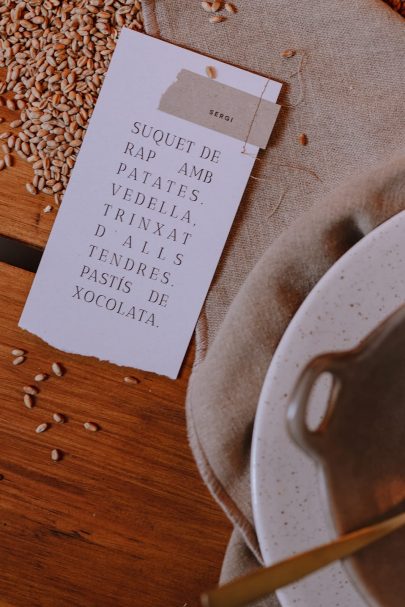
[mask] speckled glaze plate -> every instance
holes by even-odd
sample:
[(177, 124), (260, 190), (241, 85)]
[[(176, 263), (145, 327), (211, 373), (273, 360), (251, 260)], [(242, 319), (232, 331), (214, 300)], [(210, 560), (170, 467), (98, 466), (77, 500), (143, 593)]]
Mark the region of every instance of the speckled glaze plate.
[[(383, 224), (364, 238), (338, 261), (323, 277), (306, 299), (291, 322), (280, 343), (267, 373), (260, 398), (254, 427), (251, 468), (253, 509), (260, 545), (264, 560), (268, 564), (332, 539), (333, 534), (321, 495), (316, 465), (292, 440), (287, 432), (286, 413), (289, 396), (300, 372), (313, 357), (324, 352), (346, 350), (354, 347), (384, 319), (405, 302), (405, 210)], [(278, 597), (283, 607), (364, 607), (368, 604), (360, 594), (339, 562), (327, 568), (279, 591)], [(329, 385), (325, 382), (319, 385), (314, 396), (315, 406), (313, 416), (327, 397)]]

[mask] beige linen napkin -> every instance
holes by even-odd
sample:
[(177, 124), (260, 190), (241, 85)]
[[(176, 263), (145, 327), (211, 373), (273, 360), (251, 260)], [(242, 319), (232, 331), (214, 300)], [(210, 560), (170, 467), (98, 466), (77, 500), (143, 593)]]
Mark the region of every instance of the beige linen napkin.
[(224, 565), (223, 578), (241, 573), (253, 564), (241, 541), (242, 539), (260, 562), (260, 553), (254, 529), (250, 496), (249, 462), (251, 434), (258, 400), (264, 377), (275, 349), (291, 318), (305, 297), (328, 268), (344, 253), (364, 235), (394, 214), (405, 209), (405, 151), (397, 158), (346, 184), (306, 213), (269, 248), (250, 274), (234, 301), (204, 361), (198, 364), (190, 382), (187, 406), (189, 432), (192, 447), (202, 475), (212, 492), (234, 524), (237, 532), (232, 542)]
[[(405, 154), (385, 164), (404, 144), (404, 107), (405, 21), (381, 0), (287, 0), (234, 0), (239, 12), (220, 24), (210, 24), (198, 1), (164, 0), (143, 0), (146, 32), (283, 82), (282, 109), (267, 150), (259, 156), (205, 305), (197, 330), (197, 363), (190, 383), (187, 406), (190, 441), (203, 478), (236, 527), (223, 568), (223, 581), (256, 565), (260, 555), (251, 513), (249, 470), (251, 432), (259, 393), (271, 356), (289, 320), (309, 290), (337, 258), (374, 227), (404, 207)], [(285, 60), (280, 53), (287, 48), (296, 50), (295, 56)], [(298, 144), (298, 133), (307, 133), (308, 146)], [(236, 294), (249, 273), (248, 279), (236, 298)], [(264, 604), (277, 605), (275, 597)], [(226, 320), (217, 331), (229, 309)]]
[[(297, 216), (351, 175), (382, 160), (402, 145), (405, 115), (404, 110), (405, 20), (381, 0), (233, 0), (239, 11), (220, 24), (211, 24), (198, 0), (143, 0), (145, 25), (148, 33), (280, 81), (284, 84), (280, 100), (282, 107), (267, 150), (261, 154), (252, 174), (261, 180), (251, 178), (205, 305), (206, 326), (200, 321), (199, 346), (204, 347), (203, 333), (209, 345), (244, 279), (264, 251)], [(284, 49), (295, 49), (296, 55), (288, 60), (280, 56)], [(299, 133), (307, 133), (308, 146), (299, 145)]]

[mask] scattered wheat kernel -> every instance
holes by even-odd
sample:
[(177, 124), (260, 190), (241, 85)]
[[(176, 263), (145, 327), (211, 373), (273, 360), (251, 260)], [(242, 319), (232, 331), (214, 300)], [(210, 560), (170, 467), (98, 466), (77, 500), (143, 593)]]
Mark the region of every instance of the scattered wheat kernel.
[(210, 2), (204, 1), (200, 3), (202, 4), (201, 5), (204, 10), (208, 12), (211, 12), (212, 8), (212, 3)]
[(15, 348), (11, 350), (11, 354), (14, 356), (24, 356), (26, 353), (26, 351), (22, 349), (16, 348)]
[(140, 383), (140, 380), (132, 376), (125, 376), (123, 382), (129, 384), (136, 384)]
[(290, 58), (296, 55), (296, 51), (292, 49), (287, 49), (281, 52), (281, 57), (286, 58)]
[(59, 413), (54, 413), (53, 416), (53, 420), (57, 423), (61, 424), (65, 423), (66, 419), (64, 415)]
[(33, 396), (32, 396), (29, 394), (25, 394), (23, 399), (24, 403), (24, 404), (28, 409), (32, 409), (34, 406), (34, 401)]
[(25, 357), (21, 355), (21, 356), (16, 357), (13, 361), (13, 365), (17, 366), (25, 362)]
[(228, 2), (226, 3), (225, 4), (225, 9), (228, 13), (235, 14), (237, 11), (236, 7), (232, 4)]
[(306, 134), (305, 133), (301, 133), (298, 138), (300, 144), (304, 146), (307, 145), (308, 141), (308, 138)]
[(54, 374), (59, 377), (62, 377), (64, 373), (64, 371), (62, 367), (59, 363), (55, 362), (53, 362), (51, 367)]
[(52, 461), (58, 461), (62, 459), (62, 453), (61, 451), (57, 449), (53, 449), (51, 452), (51, 457)]
[(219, 15), (214, 15), (216, 16), (212, 16), (209, 18), (209, 22), (214, 24), (215, 23), (220, 23), (226, 20), (226, 17)]
[(48, 423), (43, 423), (39, 425), (38, 425), (36, 429), (36, 433), (41, 433), (45, 432), (48, 428), (49, 427)]
[(24, 386), (23, 388), (23, 392), (28, 395), (34, 396), (38, 394), (39, 393), (39, 389), (37, 387), (33, 386)]
[(216, 0), (212, 3), (211, 10), (212, 12), (216, 12), (220, 10), (222, 6), (222, 2), (218, 0)]
[(34, 377), (34, 381), (39, 382), (41, 382), (47, 380), (49, 376), (47, 374), (41, 373), (39, 374), (38, 374)]
[(31, 195), (35, 195), (37, 194), (37, 190), (35, 186), (31, 183), (26, 183), (26, 189)]
[(44, 206), (43, 213), (47, 214), (51, 212), (53, 207), (51, 205), (47, 205), (45, 208)]
[(96, 432), (99, 430), (99, 426), (96, 424), (92, 422), (85, 422), (83, 425), (85, 429), (92, 432)]
[(205, 70), (208, 77), (212, 79), (215, 79), (217, 76), (217, 71), (215, 67), (211, 66), (207, 66)]
[(11, 167), (13, 163), (12, 156), (10, 154), (6, 154), (4, 157), (4, 160), (6, 167), (10, 168)]

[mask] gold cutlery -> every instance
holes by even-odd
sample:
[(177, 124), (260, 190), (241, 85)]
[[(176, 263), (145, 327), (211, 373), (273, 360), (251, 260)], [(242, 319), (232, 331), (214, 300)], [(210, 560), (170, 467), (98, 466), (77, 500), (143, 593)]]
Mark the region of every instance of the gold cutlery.
[(292, 583), (333, 562), (347, 557), (405, 525), (405, 512), (383, 521), (354, 531), (344, 535), (329, 543), (321, 545), (283, 560), (271, 566), (263, 568), (215, 589), (208, 591), (201, 596), (201, 603), (203, 607), (243, 607), (254, 601), (264, 597), (277, 589)]

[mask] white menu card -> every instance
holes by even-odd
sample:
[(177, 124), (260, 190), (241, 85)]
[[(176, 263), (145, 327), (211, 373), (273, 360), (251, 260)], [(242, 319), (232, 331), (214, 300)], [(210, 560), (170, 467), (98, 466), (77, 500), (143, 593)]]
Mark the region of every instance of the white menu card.
[(60, 209), (22, 315), (19, 325), (59, 349), (153, 372), (176, 378), (260, 146), (265, 147), (278, 110), (275, 103), (281, 87), (279, 83), (145, 35), (123, 29)]

